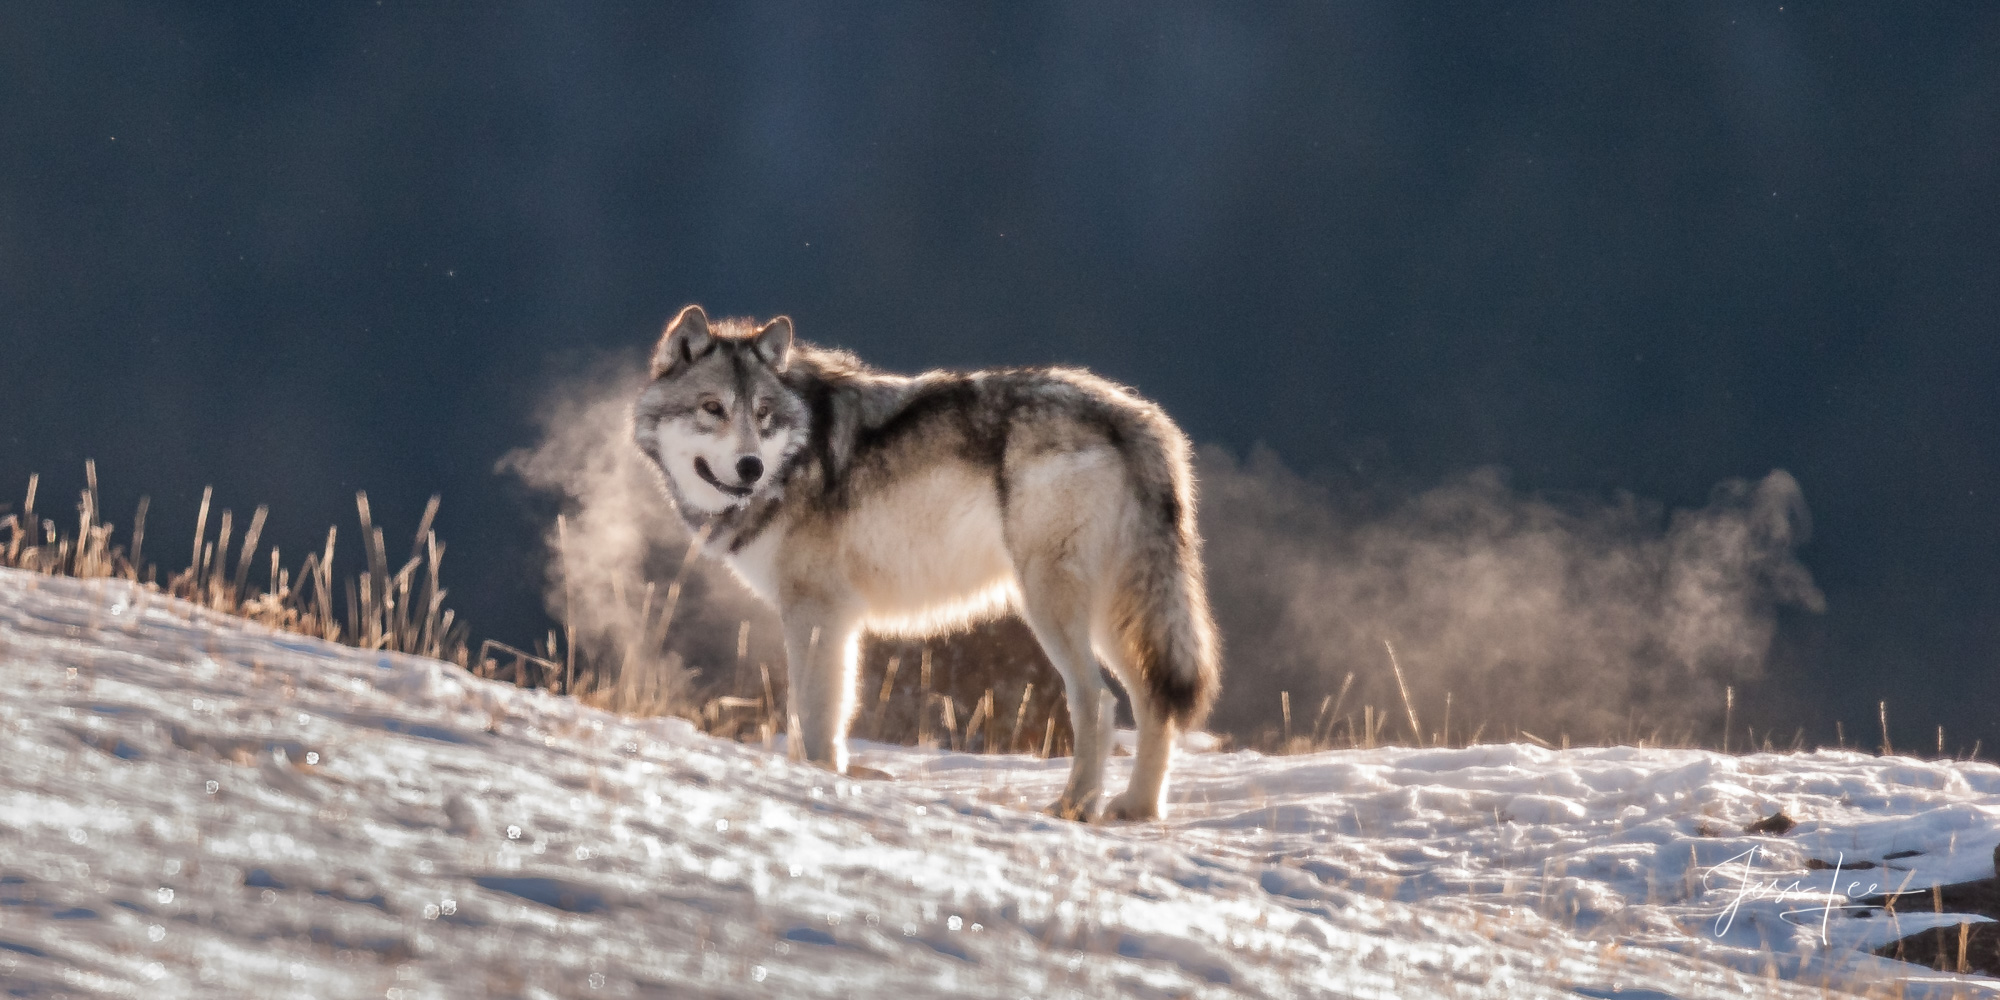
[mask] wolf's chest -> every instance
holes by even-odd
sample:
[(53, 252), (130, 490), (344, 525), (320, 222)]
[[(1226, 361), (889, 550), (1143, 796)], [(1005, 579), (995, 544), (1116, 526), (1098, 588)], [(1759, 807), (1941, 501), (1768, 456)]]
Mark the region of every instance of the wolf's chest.
[(840, 517), (828, 519), (799, 519), (776, 527), (730, 557), (730, 564), (741, 579), (767, 601), (783, 606), (788, 594), (819, 593), (854, 600), (863, 616), (893, 630), (899, 619), (961, 618), (990, 604), (1005, 602), (1013, 587), (1013, 567), (1005, 543), (1000, 506), (989, 477), (967, 468), (945, 465), (858, 494)]

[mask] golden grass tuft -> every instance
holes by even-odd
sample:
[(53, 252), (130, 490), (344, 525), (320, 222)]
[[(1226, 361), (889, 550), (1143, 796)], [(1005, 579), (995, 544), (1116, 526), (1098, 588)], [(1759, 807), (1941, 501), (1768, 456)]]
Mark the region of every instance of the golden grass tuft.
[[(368, 571), (345, 581), (346, 601), (338, 614), (332, 568), (339, 531), (330, 527), (323, 551), (307, 554), (295, 571), (285, 567), (277, 546), (270, 547), (267, 560), (258, 555), (269, 508), (257, 506), (238, 539), (233, 511), (222, 509), (209, 536), (214, 490), (204, 489), (187, 566), (160, 579), (159, 567), (143, 559), (148, 498), (141, 497), (135, 513), (129, 549), (115, 542), (115, 525), (104, 519), (94, 461), (85, 461), (86, 485), (77, 505), (78, 517), (73, 534), (36, 511), (39, 476), (31, 474), (22, 511), (0, 518), (0, 566), (38, 573), (85, 579), (121, 579), (194, 604), (272, 627), (367, 649), (409, 653), (468, 665), (467, 628), (445, 607), (439, 572), (444, 550), (431, 528), (440, 500), (433, 495), (420, 522), (410, 559), (391, 574), (383, 534), (373, 523), (366, 493), (356, 494)], [(269, 566), (261, 587), (252, 571)]]

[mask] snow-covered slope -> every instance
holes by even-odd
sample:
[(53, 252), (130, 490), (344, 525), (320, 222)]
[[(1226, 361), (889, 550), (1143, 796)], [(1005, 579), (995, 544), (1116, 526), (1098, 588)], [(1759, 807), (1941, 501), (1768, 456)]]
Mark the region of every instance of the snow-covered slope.
[[(1483, 746), (1460, 750), (1383, 750), (1272, 758), (1246, 753), (1184, 755), (1168, 823), (1099, 828), (1051, 820), (1032, 810), (1055, 797), (1067, 762), (945, 754), (862, 744), (857, 760), (897, 780), (848, 781), (757, 747), (714, 741), (678, 721), (621, 719), (543, 694), (485, 682), (430, 660), (366, 653), (246, 625), (110, 581), (76, 582), (0, 571), (0, 989), (15, 996), (478, 997), (493, 996), (824, 997), (1803, 997), (1852, 988), (1983, 996), (1982, 983), (1872, 959), (1859, 950), (1939, 918), (1831, 915), (1822, 948), (1820, 911), (1832, 871), (1807, 871), (1808, 858), (1843, 864), (1842, 881), (1926, 884), (1989, 875), (2000, 832), (2000, 768), (1837, 753), (1735, 757), (1688, 751)], [(1781, 808), (1801, 824), (1784, 837), (1744, 836), (1743, 825)], [(1742, 892), (1747, 884), (1800, 883), (1792, 897)], [(1890, 868), (1851, 869), (1898, 851), (1921, 851)]]

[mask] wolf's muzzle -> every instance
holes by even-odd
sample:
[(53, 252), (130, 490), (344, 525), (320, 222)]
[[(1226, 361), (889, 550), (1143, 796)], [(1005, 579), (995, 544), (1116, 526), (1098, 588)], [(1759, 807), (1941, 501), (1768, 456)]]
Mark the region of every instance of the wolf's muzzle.
[[(752, 491), (749, 485), (735, 485), (725, 484), (716, 477), (705, 459), (697, 457), (693, 464), (697, 475), (714, 488), (727, 495), (739, 498), (748, 496)], [(761, 474), (761, 461), (754, 458), (747, 458), (737, 464), (740, 471), (745, 461), (758, 463), (758, 473)]]

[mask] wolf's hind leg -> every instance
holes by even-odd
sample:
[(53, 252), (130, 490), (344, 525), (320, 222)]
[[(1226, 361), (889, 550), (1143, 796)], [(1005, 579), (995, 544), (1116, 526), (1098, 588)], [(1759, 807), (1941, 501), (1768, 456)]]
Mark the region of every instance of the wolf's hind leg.
[(788, 663), (787, 728), (788, 740), (798, 740), (805, 758), (844, 774), (847, 770), (846, 732), (854, 710), (855, 669), (859, 638), (859, 617), (819, 606), (788, 607), (782, 615)]
[(1158, 819), (1164, 810), (1164, 793), (1175, 733), (1174, 723), (1164, 717), (1144, 680), (1118, 647), (1115, 638), (1106, 636), (1099, 646), (1111, 671), (1130, 698), (1138, 728), (1138, 739), (1133, 769), (1127, 789), (1108, 804), (1101, 817), (1107, 820), (1135, 821)]
[(1081, 821), (1091, 818), (1101, 792), (1104, 769), (1109, 752), (1116, 702), (1106, 687), (1090, 647), (1088, 625), (1080, 612), (1083, 602), (1072, 599), (1058, 587), (1036, 586), (1033, 580), (1024, 580), (1023, 616), (1063, 680), (1074, 739), (1072, 767), (1067, 784), (1060, 798), (1047, 809), (1052, 815)]

